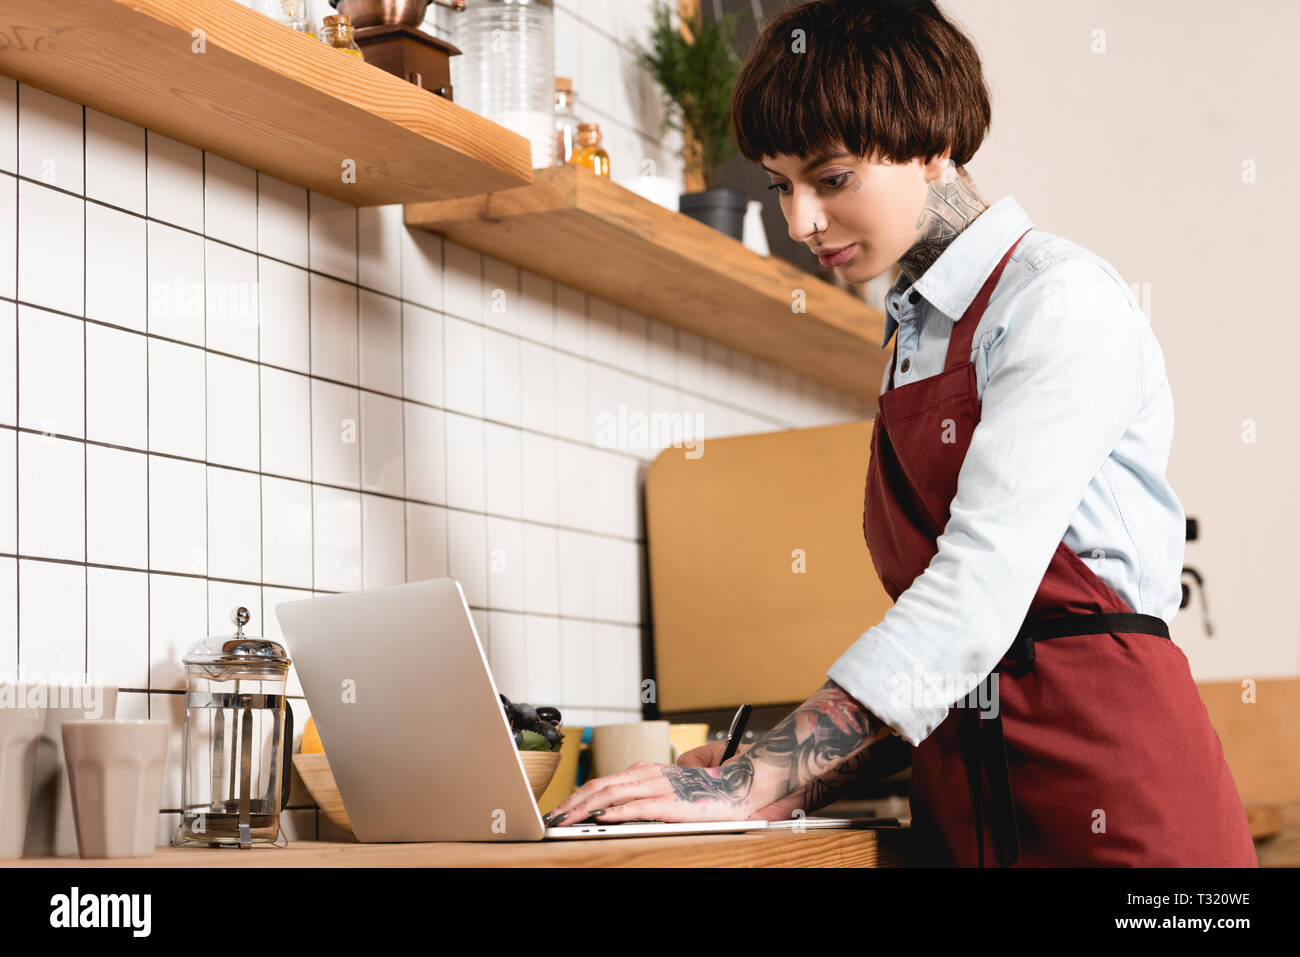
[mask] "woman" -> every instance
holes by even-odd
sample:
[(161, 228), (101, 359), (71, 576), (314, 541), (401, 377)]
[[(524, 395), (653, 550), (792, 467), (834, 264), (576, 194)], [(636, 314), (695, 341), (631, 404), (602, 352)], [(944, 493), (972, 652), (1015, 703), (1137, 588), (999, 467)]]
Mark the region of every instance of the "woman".
[(1160, 347), (1127, 287), (1108, 263), (1068, 240), (1037, 230), (1012, 196), (987, 204), (964, 170), (991, 123), (988, 96), (975, 48), (929, 0), (822, 0), (787, 12), (767, 23), (739, 78), (731, 109), (736, 144), (771, 175), (790, 233), (850, 282), (863, 283), (899, 264), (902, 272), (888, 294), (884, 345), (896, 339), (875, 419), (864, 505), (864, 533), (875, 569), (896, 604), (827, 671), (830, 681), (777, 727), (720, 767), (721, 741), (687, 753), (675, 767), (644, 762), (586, 784), (552, 811), (549, 822), (777, 818), (818, 808), (911, 762), (912, 834), (918, 863), (953, 865), (1257, 866), (1244, 809), (1186, 662), (1166, 628), (1178, 608), (1186, 518), (1165, 478), (1174, 414)]

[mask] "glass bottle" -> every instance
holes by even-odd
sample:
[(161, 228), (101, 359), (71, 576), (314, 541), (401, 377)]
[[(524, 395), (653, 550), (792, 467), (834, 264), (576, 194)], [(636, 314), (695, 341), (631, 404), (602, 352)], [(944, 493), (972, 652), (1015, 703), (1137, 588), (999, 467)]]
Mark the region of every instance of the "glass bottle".
[(577, 128), (581, 120), (576, 114), (574, 107), (576, 95), (572, 88), (572, 79), (567, 77), (555, 77), (555, 147), (552, 166), (562, 166), (568, 163), (577, 144)]
[(578, 124), (578, 146), (574, 149), (569, 163), (585, 166), (597, 174), (608, 178), (610, 174), (610, 161), (607, 153), (600, 145), (601, 135), (598, 123), (583, 123)]
[(304, 8), (305, 0), (280, 0), (282, 14), (279, 20), (297, 32), (303, 33), (315, 39), (317, 35), (315, 27), (311, 20), (307, 19), (304, 14)]
[(322, 29), (319, 39), (323, 42), (345, 53), (353, 56), (360, 60), (364, 60), (363, 52), (354, 39), (354, 29), (349, 17), (339, 14), (324, 16), (322, 23)]

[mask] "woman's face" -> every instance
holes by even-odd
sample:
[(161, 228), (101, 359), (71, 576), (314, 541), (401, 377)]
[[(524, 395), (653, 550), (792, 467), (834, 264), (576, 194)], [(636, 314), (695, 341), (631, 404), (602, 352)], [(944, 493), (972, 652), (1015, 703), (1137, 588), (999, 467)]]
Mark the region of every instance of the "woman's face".
[(821, 264), (835, 268), (848, 283), (864, 283), (888, 271), (919, 239), (929, 182), (941, 176), (948, 154), (933, 158), (928, 164), (918, 157), (904, 165), (855, 156), (840, 144), (824, 157), (784, 155), (762, 158), (779, 198), (791, 238), (808, 246), (814, 254), (846, 249), (838, 258), (821, 258)]

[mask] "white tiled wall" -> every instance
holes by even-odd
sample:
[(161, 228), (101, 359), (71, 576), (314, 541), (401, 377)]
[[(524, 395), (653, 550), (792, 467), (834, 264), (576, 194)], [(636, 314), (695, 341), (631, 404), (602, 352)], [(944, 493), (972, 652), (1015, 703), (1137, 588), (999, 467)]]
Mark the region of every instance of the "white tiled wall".
[[(639, 662), (646, 618), (645, 537), (639, 502), (646, 467), (658, 450), (603, 448), (595, 437), (596, 415), (628, 410), (703, 414), (704, 438), (860, 419), (866, 406), (801, 377), (401, 223), (401, 206), (357, 209), (0, 76), (0, 672), (90, 672), (121, 688), (119, 717), (167, 717), (175, 726), (159, 838), (170, 835), (180, 798), (181, 654), (200, 636), (229, 631), (231, 609), (246, 605), (254, 616), (247, 633), (278, 637), (275, 604), (302, 596), (452, 575), (462, 581), (500, 689), (511, 698), (556, 705), (574, 723), (638, 720)], [(614, 167), (635, 174), (640, 155), (668, 152), (653, 137), (659, 120), (597, 77), (631, 59), (617, 38), (641, 3), (560, 2), (556, 47), (576, 60), (591, 112), (617, 132)], [(316, 816), (300, 786), (291, 801), (290, 834), (312, 834)], [(299, 729), (308, 715), (296, 678), (290, 679)]]

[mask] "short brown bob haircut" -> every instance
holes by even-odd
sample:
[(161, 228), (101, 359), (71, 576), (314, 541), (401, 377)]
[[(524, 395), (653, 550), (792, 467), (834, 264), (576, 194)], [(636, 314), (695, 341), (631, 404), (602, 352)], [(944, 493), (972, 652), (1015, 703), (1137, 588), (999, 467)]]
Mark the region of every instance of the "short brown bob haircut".
[(919, 156), (927, 160), (951, 147), (951, 159), (959, 168), (969, 161), (981, 144), (991, 122), (990, 100), (977, 52), (968, 37), (940, 11), (932, 0), (815, 0), (776, 15), (765, 25), (738, 77), (731, 103), (731, 127), (739, 152), (752, 162), (782, 154), (809, 157), (823, 154), (840, 142), (857, 155), (905, 163)]

